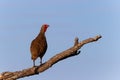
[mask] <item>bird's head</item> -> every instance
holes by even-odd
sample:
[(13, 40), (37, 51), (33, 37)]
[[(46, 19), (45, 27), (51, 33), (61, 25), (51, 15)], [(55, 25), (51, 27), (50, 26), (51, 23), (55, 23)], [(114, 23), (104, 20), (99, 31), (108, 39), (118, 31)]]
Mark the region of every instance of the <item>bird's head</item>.
[(45, 33), (47, 29), (49, 26), (48, 24), (43, 24), (41, 30)]

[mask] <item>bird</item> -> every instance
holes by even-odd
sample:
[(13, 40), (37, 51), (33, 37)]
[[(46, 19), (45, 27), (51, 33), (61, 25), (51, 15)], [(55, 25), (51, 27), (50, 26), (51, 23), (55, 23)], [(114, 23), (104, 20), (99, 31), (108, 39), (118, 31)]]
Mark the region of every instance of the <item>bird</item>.
[(39, 56), (40, 60), (40, 66), (42, 63), (42, 59), (46, 52), (47, 48), (48, 47), (46, 38), (45, 33), (47, 29), (49, 26), (48, 24), (43, 24), (39, 33), (37, 37), (34, 39), (33, 40), (31, 43), (30, 50), (31, 54), (31, 58), (33, 61), (33, 67), (35, 67), (35, 61)]

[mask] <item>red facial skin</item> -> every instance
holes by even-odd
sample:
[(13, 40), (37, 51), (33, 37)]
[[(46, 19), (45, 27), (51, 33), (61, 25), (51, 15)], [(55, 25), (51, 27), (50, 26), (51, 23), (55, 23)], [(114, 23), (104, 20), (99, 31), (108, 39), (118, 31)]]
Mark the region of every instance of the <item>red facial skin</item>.
[(46, 32), (46, 31), (49, 26), (48, 24), (44, 24), (43, 27), (44, 25), (44, 32)]

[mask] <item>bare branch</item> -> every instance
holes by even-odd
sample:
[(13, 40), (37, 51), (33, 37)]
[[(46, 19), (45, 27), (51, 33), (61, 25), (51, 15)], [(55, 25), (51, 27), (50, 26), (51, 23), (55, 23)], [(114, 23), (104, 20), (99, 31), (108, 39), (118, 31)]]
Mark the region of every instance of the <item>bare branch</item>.
[(46, 70), (56, 63), (67, 58), (78, 55), (80, 52), (81, 51), (78, 51), (82, 46), (88, 43), (97, 41), (97, 40), (101, 38), (101, 36), (99, 35), (93, 38), (89, 38), (80, 42), (78, 42), (78, 38), (75, 38), (74, 46), (58, 54), (57, 54), (51, 58), (46, 62), (39, 66), (29, 68), (21, 70), (22, 71), (8, 72), (4, 72), (0, 74), (0, 80), (14, 80), (25, 77), (29, 76), (36, 75)]

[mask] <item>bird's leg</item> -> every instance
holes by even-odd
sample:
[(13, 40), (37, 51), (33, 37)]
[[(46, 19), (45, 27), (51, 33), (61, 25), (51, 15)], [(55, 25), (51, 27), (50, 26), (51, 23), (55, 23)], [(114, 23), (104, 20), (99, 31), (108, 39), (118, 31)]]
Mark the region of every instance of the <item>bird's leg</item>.
[(40, 58), (40, 65), (42, 65), (42, 58)]
[(33, 67), (35, 67), (35, 60), (33, 60)]

